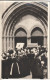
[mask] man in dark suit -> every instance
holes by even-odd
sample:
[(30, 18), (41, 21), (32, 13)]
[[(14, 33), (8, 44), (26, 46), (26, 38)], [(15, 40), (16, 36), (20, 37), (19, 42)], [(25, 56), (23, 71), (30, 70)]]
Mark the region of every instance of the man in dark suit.
[(32, 78), (36, 78), (43, 79), (43, 71), (42, 73), (41, 63), (39, 59), (37, 58), (36, 57), (32, 63), (31, 68), (32, 74)]
[[(43, 79), (43, 72), (41, 66), (41, 62), (39, 58), (35, 56), (39, 55), (37, 54), (39, 53), (35, 53), (34, 58), (32, 61), (31, 66), (32, 78), (36, 78)], [(35, 52), (37, 52), (36, 50)]]

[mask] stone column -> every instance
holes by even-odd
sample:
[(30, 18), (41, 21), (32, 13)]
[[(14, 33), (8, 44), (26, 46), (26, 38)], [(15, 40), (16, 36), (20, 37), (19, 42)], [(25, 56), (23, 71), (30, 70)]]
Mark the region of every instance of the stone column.
[(13, 36), (12, 38), (12, 49), (13, 47)]
[(12, 47), (12, 37), (10, 37), (10, 50)]
[(9, 37), (7, 37), (7, 52), (9, 48)]
[(48, 47), (47, 46), (47, 36), (44, 36), (44, 46)]
[(15, 49), (14, 42), (14, 36), (13, 39), (13, 51)]
[(6, 53), (7, 51), (7, 36), (6, 38)]
[(5, 53), (6, 49), (6, 37), (4, 37), (4, 44), (3, 42), (4, 46), (3, 47), (5, 48), (3, 48)]
[(10, 46), (10, 35), (9, 37), (9, 48)]
[(27, 47), (31, 42), (31, 37), (29, 33), (27, 35)]
[(2, 37), (2, 52), (4, 52), (4, 37)]

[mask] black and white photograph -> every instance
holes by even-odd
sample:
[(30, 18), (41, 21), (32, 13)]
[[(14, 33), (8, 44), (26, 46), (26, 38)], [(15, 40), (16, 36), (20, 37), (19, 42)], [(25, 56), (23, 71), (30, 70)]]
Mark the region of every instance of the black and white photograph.
[(29, 2), (25, 1), (26, 2), (22, 1), (23, 2), (17, 1), (16, 2), (14, 1), (9, 2), (11, 1), (7, 2), (1, 2), (2, 7), (3, 6), (1, 10), (2, 12), (1, 18), (2, 22), (2, 46), (1, 61), (1, 78), (4, 79), (48, 79), (48, 2), (41, 2), (35, 1), (37, 2), (33, 1), (35, 2), (32, 1), (32, 2), (27, 1)]

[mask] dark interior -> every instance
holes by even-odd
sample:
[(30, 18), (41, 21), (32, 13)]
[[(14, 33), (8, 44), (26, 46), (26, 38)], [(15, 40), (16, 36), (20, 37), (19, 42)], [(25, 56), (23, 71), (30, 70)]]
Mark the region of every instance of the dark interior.
[(37, 44), (42, 46), (43, 44), (43, 36), (37, 36), (35, 37), (31, 37), (31, 43), (39, 43)]
[(16, 43), (25, 43), (24, 48), (27, 46), (27, 37), (15, 37), (15, 45), (16, 47)]

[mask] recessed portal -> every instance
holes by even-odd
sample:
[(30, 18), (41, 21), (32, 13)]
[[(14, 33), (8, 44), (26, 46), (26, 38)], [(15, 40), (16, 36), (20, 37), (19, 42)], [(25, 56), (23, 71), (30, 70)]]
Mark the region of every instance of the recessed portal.
[(42, 36), (39, 36), (35, 37), (31, 37), (31, 43), (39, 43), (37, 44), (42, 46), (43, 44), (43, 37)]
[(43, 31), (38, 27), (37, 27), (33, 29), (31, 33), (31, 43), (39, 43), (37, 44), (43, 46), (43, 39), (44, 39), (43, 35)]
[(18, 42), (19, 43), (24, 43), (23, 49), (24, 48), (27, 46), (27, 38), (25, 37), (15, 37), (15, 48)]
[(20, 43), (19, 47), (21, 45), (22, 46), (24, 42), (24, 44), (23, 48), (25, 48), (27, 45), (27, 35), (26, 31), (22, 28), (20, 26), (20, 28), (16, 30), (15, 35), (15, 49), (17, 45), (17, 43)]

